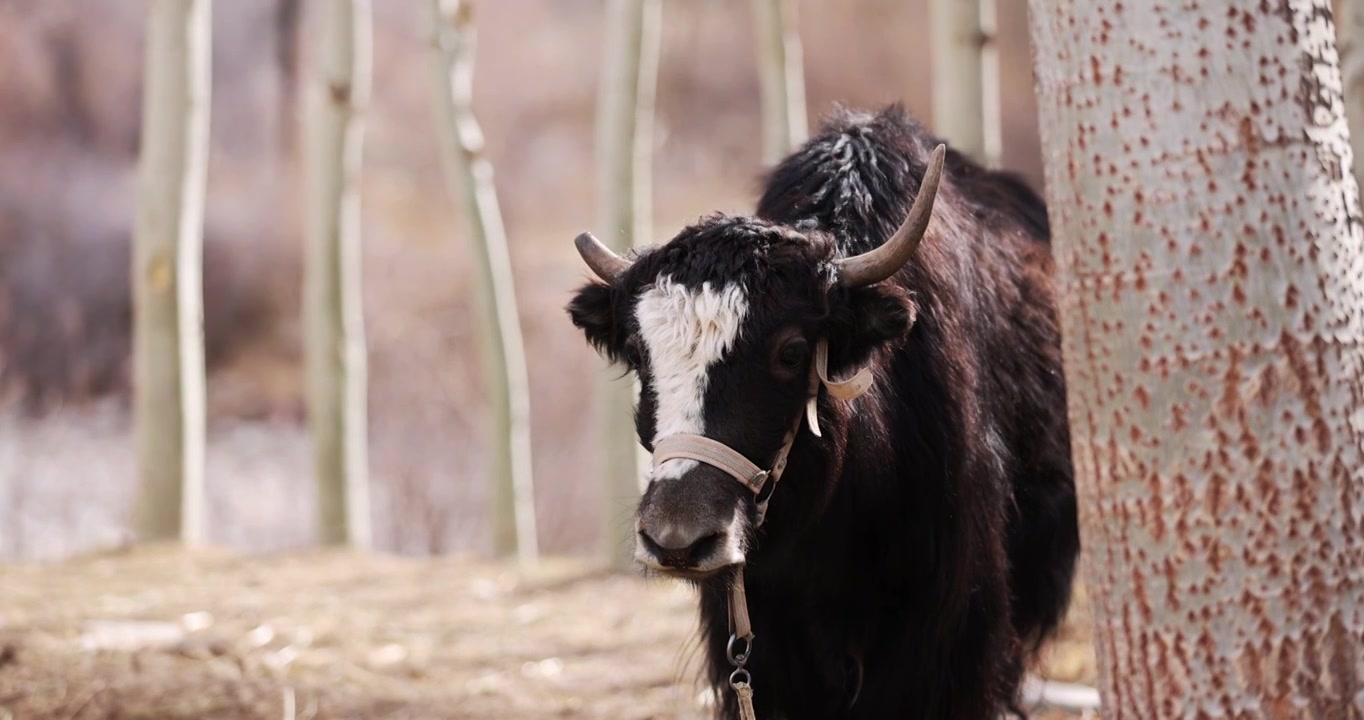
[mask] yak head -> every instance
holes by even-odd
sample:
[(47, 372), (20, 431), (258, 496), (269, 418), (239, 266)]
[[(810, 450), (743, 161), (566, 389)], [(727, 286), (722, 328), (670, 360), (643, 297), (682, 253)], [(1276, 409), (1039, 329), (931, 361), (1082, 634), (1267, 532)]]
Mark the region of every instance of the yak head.
[[(915, 312), (907, 293), (896, 284), (880, 282), (895, 274), (913, 253), (928, 223), (942, 161), (936, 153), (909, 216), (889, 241), (862, 255), (838, 259), (835, 239), (820, 231), (801, 230), (746, 216), (714, 215), (684, 229), (665, 244), (644, 250), (630, 260), (615, 254), (587, 232), (576, 238), (577, 249), (599, 279), (579, 288), (567, 308), (572, 321), (601, 354), (635, 374), (641, 387), (634, 417), (639, 442), (652, 452), (660, 440), (674, 434), (700, 435), (728, 446), (760, 468), (769, 468), (808, 399), (814, 350), (821, 339), (829, 344), (831, 371), (858, 367), (883, 346), (906, 336)], [(647, 487), (636, 510), (636, 560), (648, 569), (697, 580), (744, 561), (753, 536), (757, 507), (755, 493), (718, 468), (689, 459), (671, 459), (650, 468)], [(770, 515), (779, 513), (780, 500), (773, 502)]]

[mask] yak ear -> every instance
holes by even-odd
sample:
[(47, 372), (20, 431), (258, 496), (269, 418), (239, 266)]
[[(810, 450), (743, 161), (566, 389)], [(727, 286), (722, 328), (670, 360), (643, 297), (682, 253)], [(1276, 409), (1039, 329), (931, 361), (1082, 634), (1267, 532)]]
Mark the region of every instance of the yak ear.
[(917, 305), (904, 289), (888, 283), (880, 283), (874, 285), (849, 289), (834, 312), (834, 321), (831, 334), (831, 362), (842, 370), (865, 364), (873, 353), (884, 347), (900, 345), (904, 342), (917, 317)]
[(612, 362), (618, 361), (623, 343), (623, 324), (617, 320), (617, 292), (614, 287), (598, 282), (593, 282), (579, 288), (566, 308), (574, 325), (583, 331), (588, 342), (600, 353)]

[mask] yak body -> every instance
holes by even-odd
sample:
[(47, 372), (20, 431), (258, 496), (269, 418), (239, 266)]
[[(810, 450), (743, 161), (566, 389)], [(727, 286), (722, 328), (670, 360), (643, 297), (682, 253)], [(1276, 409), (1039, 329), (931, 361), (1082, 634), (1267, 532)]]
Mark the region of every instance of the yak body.
[[(692, 518), (715, 518), (718, 564), (742, 559), (755, 638), (749, 664), (760, 719), (899, 718), (986, 720), (1015, 707), (1021, 678), (1032, 651), (1057, 627), (1067, 606), (1079, 546), (1046, 210), (1042, 200), (1018, 178), (984, 169), (950, 150), (931, 223), (915, 255), (891, 279), (852, 291), (827, 282), (834, 259), (865, 252), (883, 243), (905, 218), (937, 140), (895, 106), (873, 115), (841, 110), (815, 136), (770, 172), (754, 216), (706, 217), (663, 246), (643, 252), (620, 278), (580, 289), (569, 311), (594, 345), (638, 372), (643, 389), (635, 420), (646, 448), (674, 427), (714, 437), (763, 465), (804, 401), (803, 373), (783, 370), (799, 354), (784, 337), (827, 338), (835, 376), (869, 366), (876, 380), (870, 393), (853, 401), (819, 398), (820, 438), (802, 430), (762, 526), (755, 526), (751, 498), (738, 484), (690, 464), (654, 479), (640, 505), (642, 554), (658, 550), (648, 536)], [(725, 648), (730, 632), (726, 589), (735, 569), (678, 575), (697, 581), (711, 679), (723, 717), (738, 718)], [(706, 307), (695, 342), (670, 356), (654, 337), (665, 326), (671, 343), (681, 332), (668, 318), (694, 306)], [(675, 390), (700, 372), (704, 382)], [(715, 336), (709, 357), (695, 356)], [(714, 336), (729, 321), (743, 326)], [(692, 305), (666, 305), (679, 296)]]

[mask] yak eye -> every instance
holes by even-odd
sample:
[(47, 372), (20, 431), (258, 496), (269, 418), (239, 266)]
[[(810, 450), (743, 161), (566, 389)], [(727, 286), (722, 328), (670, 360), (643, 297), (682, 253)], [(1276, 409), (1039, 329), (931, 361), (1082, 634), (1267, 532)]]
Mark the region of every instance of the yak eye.
[(621, 354), (631, 369), (639, 369), (642, 365), (642, 355), (639, 348), (638, 342), (632, 338), (626, 341)]
[(794, 338), (783, 345), (777, 357), (779, 363), (784, 369), (791, 370), (799, 369), (809, 356), (809, 345), (803, 338)]

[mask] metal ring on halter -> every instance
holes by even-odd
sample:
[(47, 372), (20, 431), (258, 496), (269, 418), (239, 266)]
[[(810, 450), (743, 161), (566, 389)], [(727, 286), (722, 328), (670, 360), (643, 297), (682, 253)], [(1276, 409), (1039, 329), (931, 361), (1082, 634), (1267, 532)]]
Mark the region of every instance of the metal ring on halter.
[(730, 675), (729, 680), (731, 687), (736, 689), (741, 683), (751, 687), (751, 676), (747, 670), (743, 668), (737, 668)]
[[(732, 634), (729, 639), (726, 648), (727, 658), (732, 664), (740, 667), (745, 664), (751, 653), (753, 636), (751, 634), (745, 637), (741, 637)], [(737, 641), (743, 641), (745, 646), (742, 653), (735, 653), (735, 645)]]

